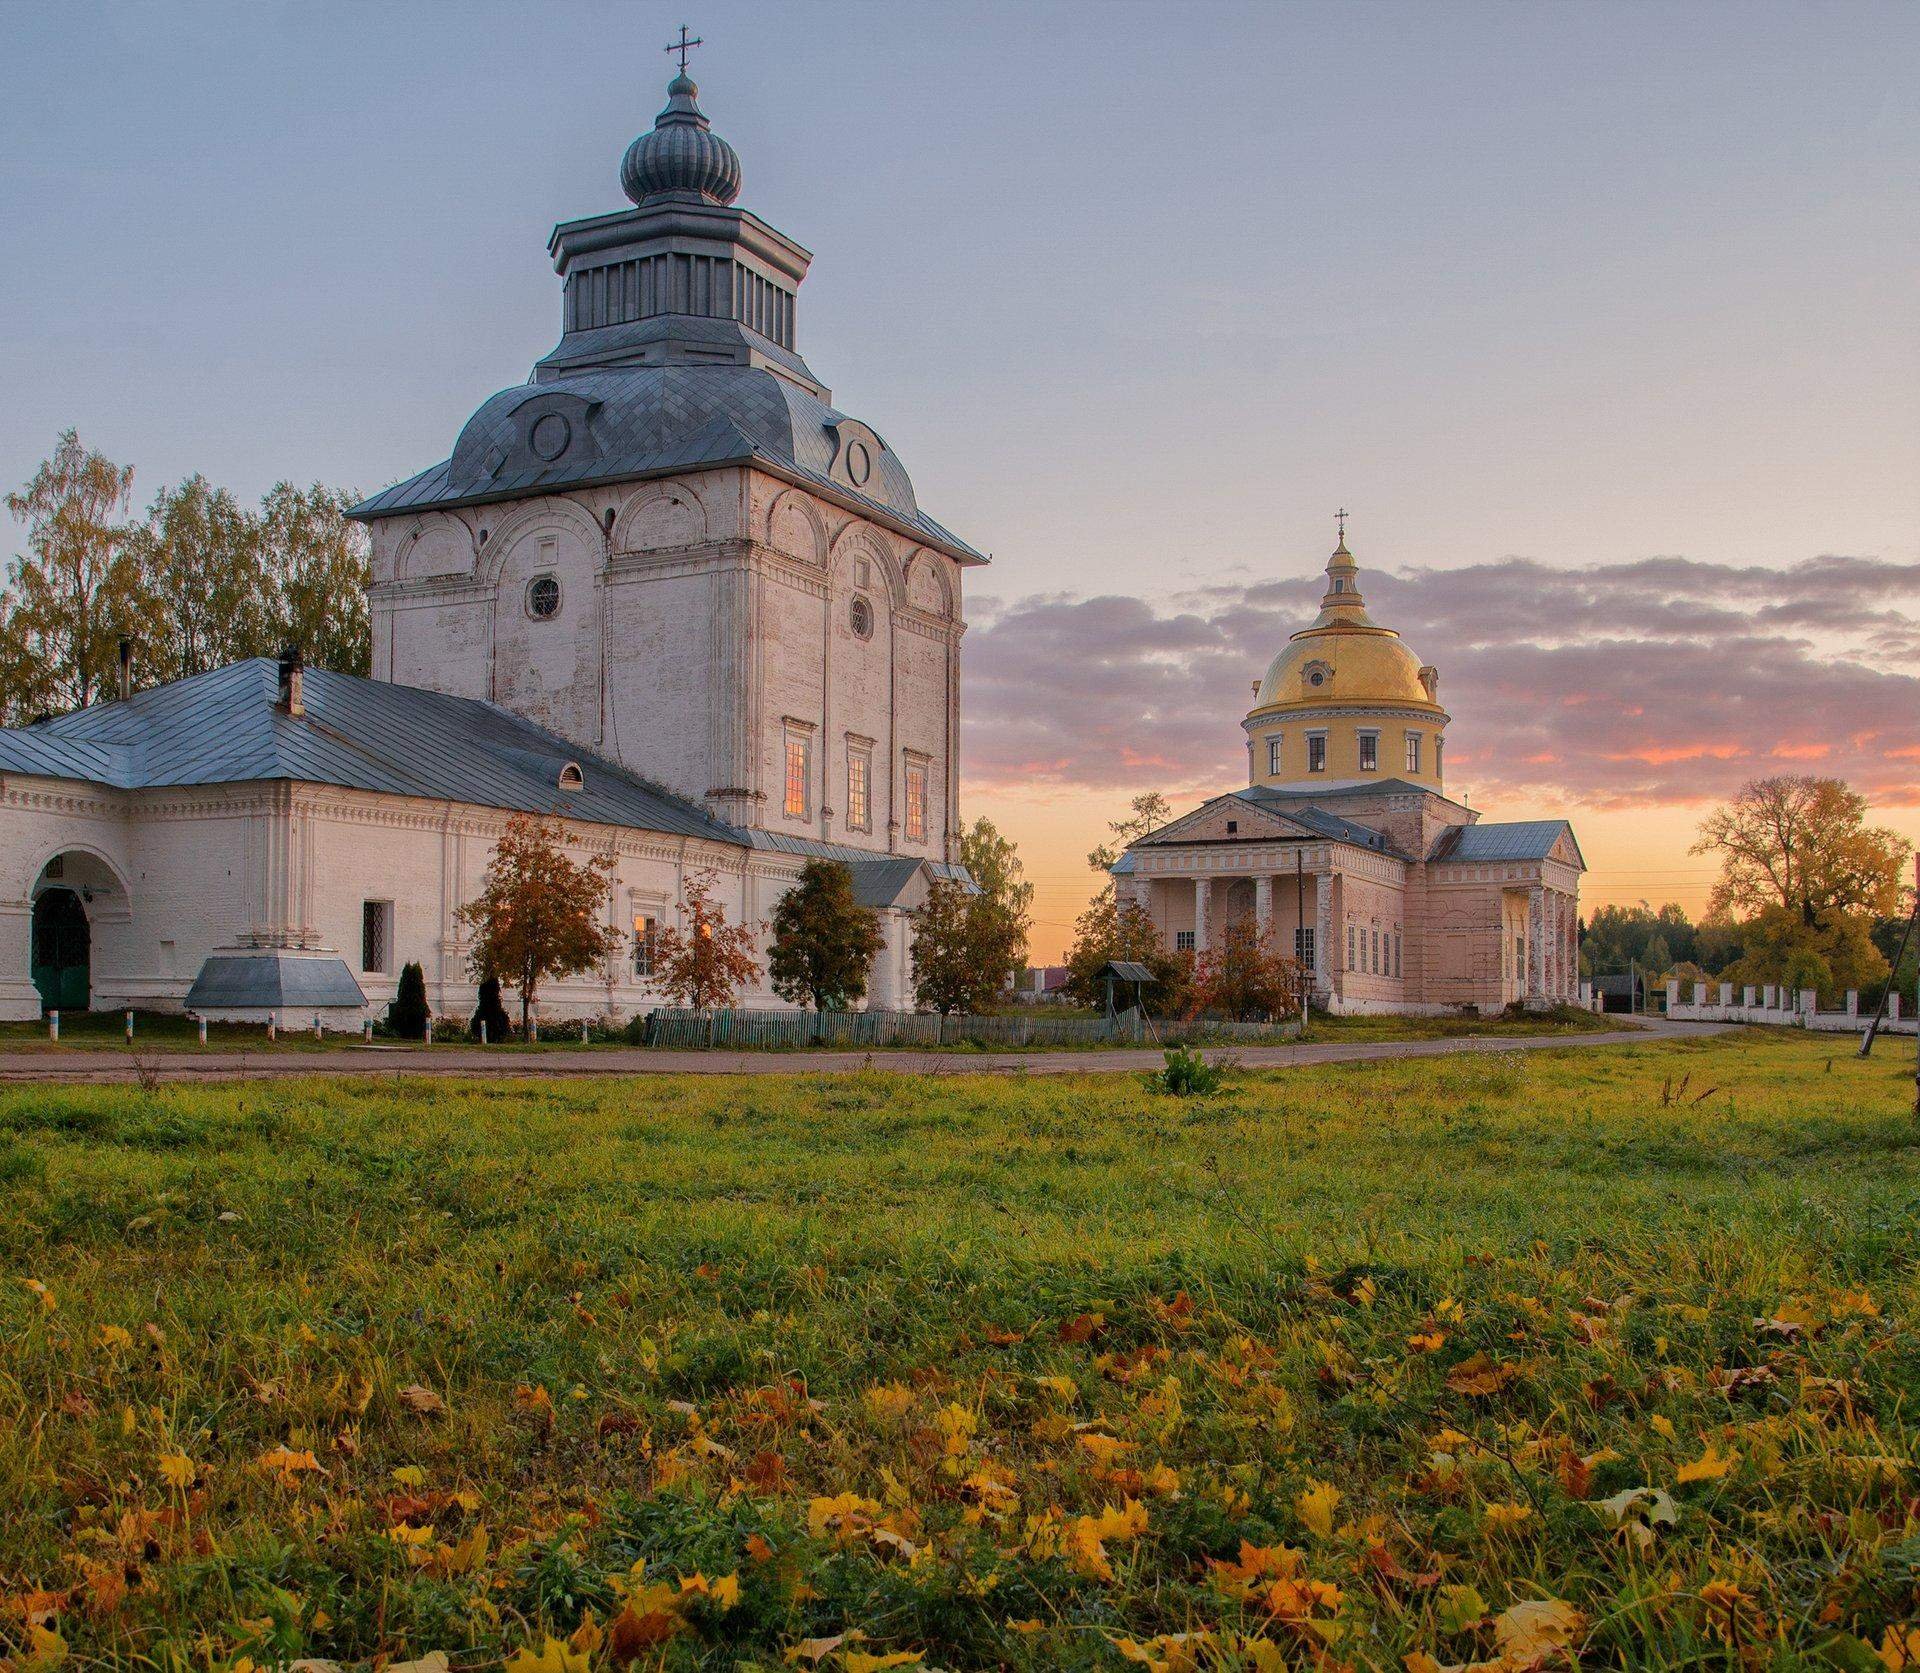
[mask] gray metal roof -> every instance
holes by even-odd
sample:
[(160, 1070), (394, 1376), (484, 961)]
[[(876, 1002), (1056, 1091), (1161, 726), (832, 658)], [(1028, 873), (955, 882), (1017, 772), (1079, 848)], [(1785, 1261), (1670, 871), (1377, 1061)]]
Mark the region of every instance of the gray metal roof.
[(364, 1007), (366, 1001), (363, 991), (342, 958), (275, 951), (209, 955), (185, 998), (189, 1010)]
[[(124, 702), (100, 704), (24, 728), (0, 728), (0, 772), (78, 780), (124, 790), (286, 780), (564, 817), (584, 822), (696, 837), (739, 847), (843, 860), (860, 879), (862, 866), (927, 867), (934, 876), (973, 885), (964, 867), (921, 857), (875, 855), (872, 851), (795, 835), (733, 826), (691, 802), (495, 704), (310, 667), (303, 674), (304, 715), (295, 718), (277, 709), (278, 669), (275, 659), (256, 658), (142, 692)], [(562, 792), (558, 775), (570, 763), (582, 769), (582, 787)]]
[[(356, 505), (350, 515), (368, 520), (411, 512), (732, 464), (766, 463), (828, 494), (857, 504), (914, 536), (970, 561), (985, 559), (918, 509), (907, 471), (889, 448), (875, 462), (867, 490), (857, 491), (829, 476), (835, 455), (834, 428), (847, 417), (787, 378), (760, 367), (671, 364), (585, 371), (550, 381), (518, 385), (494, 395), (467, 421), (451, 458)], [(554, 411), (568, 419), (565, 446), (550, 460), (530, 446), (533, 418)]]
[[(1441, 834), (1429, 859), (1437, 863), (1463, 863), (1545, 859), (1564, 832), (1579, 856), (1579, 847), (1566, 820), (1543, 820), (1454, 826)], [(1585, 869), (1583, 856), (1578, 863)]]
[(1257, 805), (1264, 805), (1284, 817), (1295, 821), (1324, 837), (1389, 854), (1399, 854), (1399, 850), (1379, 831), (1319, 807), (1303, 802), (1295, 795), (1274, 791), (1263, 785), (1234, 793), (1241, 799)]
[(1117, 980), (1138, 983), (1157, 984), (1157, 980), (1150, 968), (1143, 964), (1132, 961), (1109, 960), (1094, 973), (1094, 979), (1098, 980), (1110, 974)]
[(853, 878), (853, 894), (857, 904), (873, 908), (893, 907), (901, 900), (927, 863), (916, 858), (895, 858), (846, 862)]
[[(21, 729), (0, 729), (0, 771), (70, 778), (126, 789), (289, 780), (543, 814), (750, 846), (746, 834), (691, 803), (491, 703), (310, 668), (303, 675), (305, 715), (293, 717), (277, 709), (278, 669), (274, 659), (255, 658)], [(583, 769), (583, 787), (563, 792), (557, 780), (569, 761)]]

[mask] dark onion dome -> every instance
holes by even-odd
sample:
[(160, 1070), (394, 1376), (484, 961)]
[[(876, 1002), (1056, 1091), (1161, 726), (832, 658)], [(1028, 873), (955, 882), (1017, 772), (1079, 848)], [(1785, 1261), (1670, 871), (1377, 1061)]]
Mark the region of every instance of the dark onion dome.
[(636, 139), (624, 154), (620, 180), (626, 195), (636, 204), (668, 194), (694, 194), (719, 204), (730, 204), (738, 194), (742, 180), (739, 159), (732, 147), (710, 129), (709, 121), (696, 105), (697, 85), (682, 72), (669, 83), (669, 100), (652, 130)]

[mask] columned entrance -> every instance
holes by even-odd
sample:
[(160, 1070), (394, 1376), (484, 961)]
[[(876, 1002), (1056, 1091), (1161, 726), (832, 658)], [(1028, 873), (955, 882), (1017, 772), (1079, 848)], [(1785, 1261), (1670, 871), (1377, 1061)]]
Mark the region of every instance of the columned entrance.
[(70, 888), (55, 886), (43, 889), (33, 902), (30, 948), (31, 976), (45, 1010), (84, 1011), (89, 1007), (91, 986), (91, 926), (79, 896)]

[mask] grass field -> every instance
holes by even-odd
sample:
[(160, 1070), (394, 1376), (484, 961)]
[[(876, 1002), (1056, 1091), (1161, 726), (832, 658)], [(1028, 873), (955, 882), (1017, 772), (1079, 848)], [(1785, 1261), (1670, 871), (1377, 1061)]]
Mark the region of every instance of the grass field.
[(1898, 1666), (1919, 1653), (1920, 1146), (1907, 1050), (1858, 1063), (1844, 1042), (1749, 1034), (1603, 1050), (1480, 1055), (1239, 1076), (1205, 1102), (1154, 1095), (1136, 1077), (679, 1079), (0, 1090), (0, 1642), (19, 1666), (265, 1667), (304, 1657), (465, 1667), (1179, 1667)]
[[(1631, 1019), (1564, 1008), (1550, 1012), (1495, 1017), (1314, 1016), (1308, 1038), (1319, 1041), (1428, 1039), (1467, 1036), (1580, 1034), (1631, 1026)], [(355, 1051), (361, 1044), (360, 1034), (336, 1032), (316, 1037), (310, 1027), (282, 1026), (271, 1043), (262, 1024), (210, 1024), (207, 1045), (199, 1045), (197, 1021), (180, 1014), (137, 1013), (134, 1049), (143, 1053), (235, 1051), (303, 1052), (318, 1049)], [(59, 1041), (51, 1040), (46, 1022), (0, 1022), (0, 1052), (126, 1051), (124, 1011), (64, 1013)], [(631, 1043), (620, 1037), (596, 1038), (583, 1046), (576, 1023), (548, 1022), (541, 1041), (498, 1043), (489, 1048), (503, 1053), (627, 1049)], [(903, 1050), (973, 1052), (984, 1048), (972, 1044), (941, 1047), (916, 1044)], [(1161, 1034), (1179, 1034), (1181, 1025), (1162, 1021), (1154, 1025)], [(1047, 1009), (1035, 1013), (1041, 1017), (1093, 1015)], [(1122, 1041), (1088, 1042), (1086, 1049), (1110, 1050)], [(416, 1044), (381, 1038), (379, 1044), (389, 1050)], [(1051, 1045), (1037, 1048), (992, 1047), (986, 1049), (1077, 1049), (1071, 1046)]]

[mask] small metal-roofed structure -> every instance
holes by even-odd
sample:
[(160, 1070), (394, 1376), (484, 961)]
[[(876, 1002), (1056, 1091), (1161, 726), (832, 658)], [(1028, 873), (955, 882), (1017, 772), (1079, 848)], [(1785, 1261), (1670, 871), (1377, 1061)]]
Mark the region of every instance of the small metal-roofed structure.
[(1125, 983), (1134, 986), (1134, 1008), (1140, 1008), (1142, 1003), (1142, 989), (1149, 985), (1158, 985), (1158, 980), (1149, 967), (1136, 961), (1108, 960), (1094, 972), (1093, 980), (1104, 987), (1107, 1015), (1112, 1016), (1116, 1014), (1114, 991), (1117, 984)]

